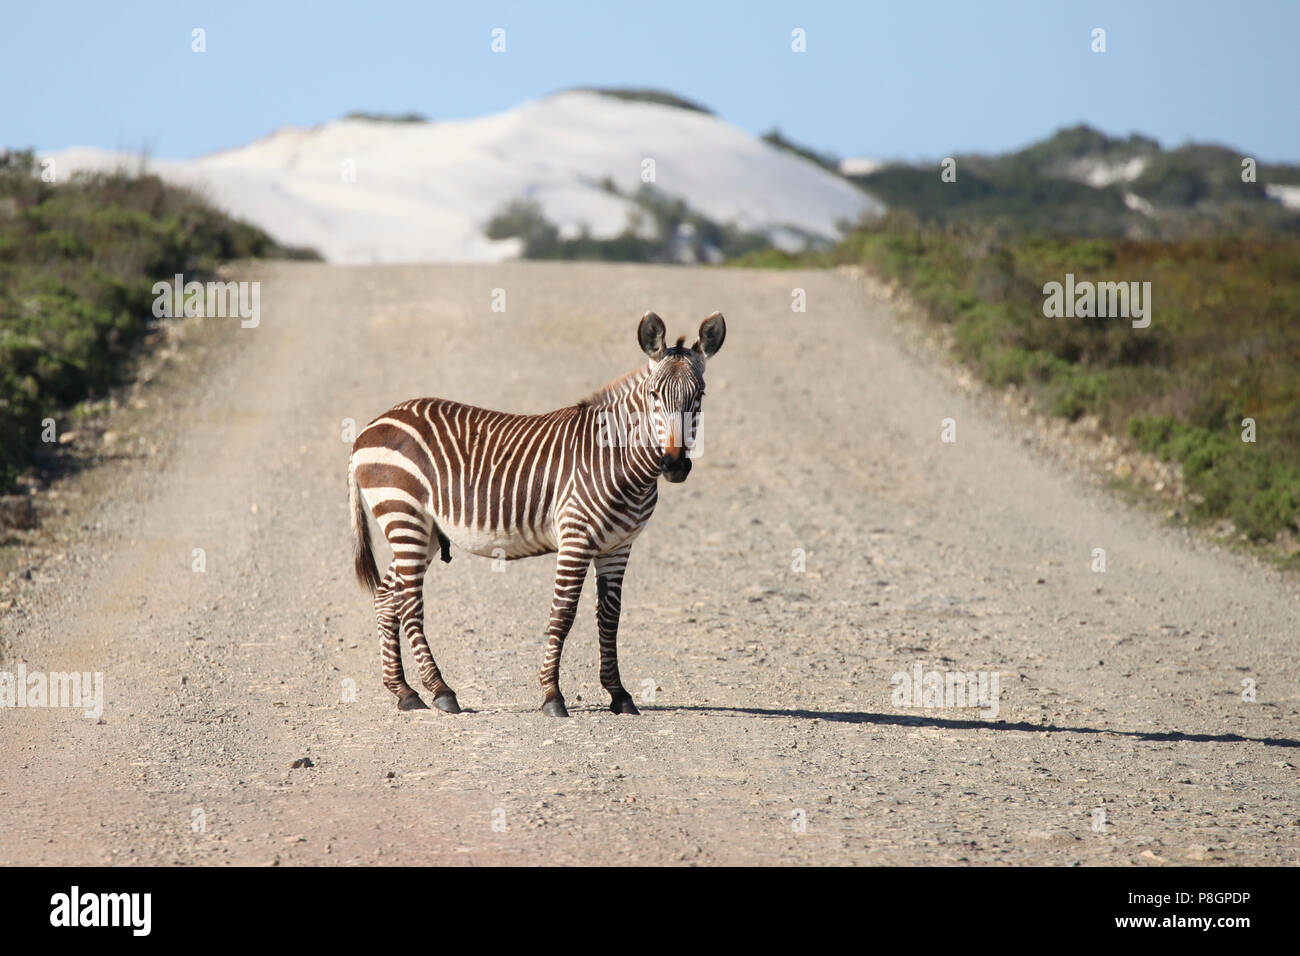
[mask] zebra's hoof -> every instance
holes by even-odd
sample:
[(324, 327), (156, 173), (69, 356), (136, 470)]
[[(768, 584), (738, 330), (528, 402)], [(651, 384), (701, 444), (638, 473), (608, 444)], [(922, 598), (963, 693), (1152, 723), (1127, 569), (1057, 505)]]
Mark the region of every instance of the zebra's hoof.
[(427, 705), (423, 701), (416, 691), (411, 691), (410, 693), (398, 699), (397, 706), (400, 711), (406, 711), (428, 709)]
[(557, 697), (545, 701), (541, 708), (544, 713), (553, 717), (568, 717), (569, 714), (562, 698)]
[(610, 706), (611, 712), (616, 714), (639, 715), (639, 711), (630, 695), (612, 700)]
[(455, 693), (450, 691), (439, 696), (434, 699), (434, 705), (440, 710), (446, 713), (453, 714), (459, 714), (461, 711)]

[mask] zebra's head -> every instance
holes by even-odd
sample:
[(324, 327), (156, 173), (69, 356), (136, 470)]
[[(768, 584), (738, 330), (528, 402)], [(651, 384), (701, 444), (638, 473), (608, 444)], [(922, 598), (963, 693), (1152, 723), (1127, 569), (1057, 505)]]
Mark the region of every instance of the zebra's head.
[(684, 345), (685, 337), (679, 338), (675, 346), (666, 348), (664, 323), (654, 312), (647, 312), (639, 322), (638, 342), (650, 360), (650, 372), (644, 383), (647, 410), (651, 418), (660, 455), (660, 473), (671, 482), (683, 482), (692, 468), (688, 453), (689, 444), (693, 439), (704, 392), (705, 361), (719, 350), (725, 337), (725, 322), (721, 313), (715, 312), (702, 322), (696, 343), (688, 348)]

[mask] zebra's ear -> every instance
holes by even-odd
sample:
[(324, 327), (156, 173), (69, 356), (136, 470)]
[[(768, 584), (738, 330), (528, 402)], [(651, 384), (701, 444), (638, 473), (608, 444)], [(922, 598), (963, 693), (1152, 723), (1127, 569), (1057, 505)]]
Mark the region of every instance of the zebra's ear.
[(702, 322), (699, 332), (699, 338), (695, 344), (694, 348), (702, 353), (709, 358), (719, 350), (725, 338), (726, 329), (723, 315), (716, 311)]
[(664, 324), (660, 317), (652, 311), (647, 311), (640, 321), (637, 334), (640, 347), (651, 359), (657, 361), (662, 358), (665, 350), (665, 337), (666, 333)]

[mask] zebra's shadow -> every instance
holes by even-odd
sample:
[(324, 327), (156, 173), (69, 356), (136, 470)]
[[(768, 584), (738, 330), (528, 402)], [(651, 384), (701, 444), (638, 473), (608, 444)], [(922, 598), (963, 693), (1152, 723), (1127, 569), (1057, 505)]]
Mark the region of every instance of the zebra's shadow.
[(1060, 726), (1052, 723), (1009, 722), (996, 720), (962, 719), (850, 711), (819, 711), (803, 709), (780, 709), (749, 707), (700, 706), (661, 706), (641, 704), (643, 712), (690, 712), (747, 715), (769, 718), (815, 719), (833, 723), (870, 724), (885, 726), (930, 727), (955, 730), (981, 730), (1005, 732), (1072, 734), (1105, 734), (1145, 741), (1158, 742), (1254, 743), (1277, 747), (1300, 747), (1300, 740), (1280, 737), (1250, 737), (1232, 733), (1223, 734), (1191, 733), (1172, 731), (1119, 730), (1110, 728)]

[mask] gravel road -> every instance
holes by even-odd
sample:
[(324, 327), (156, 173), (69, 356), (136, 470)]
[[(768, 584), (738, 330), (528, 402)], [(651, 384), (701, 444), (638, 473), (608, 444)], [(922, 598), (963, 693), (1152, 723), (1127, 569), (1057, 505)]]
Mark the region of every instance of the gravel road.
[[(41, 554), (17, 561), (14, 606), (0, 612), (1, 671), (102, 673), (103, 716), (55, 707), (0, 710), (0, 863), (380, 864), (619, 863), (668, 864), (1244, 864), (1300, 862), (1300, 594), (1294, 579), (1169, 527), (1028, 444), (1021, 425), (912, 346), (880, 288), (845, 273), (523, 263), (487, 266), (339, 267), (264, 263), (234, 277), (261, 281), (261, 324), (205, 319), (175, 359), (114, 421), (114, 453), (58, 489), (68, 514), (49, 519)], [(658, 511), (632, 553), (624, 593), (619, 663), (643, 716), (612, 716), (598, 680), (593, 586), (589, 581), (561, 670), (572, 718), (550, 719), (536, 709), (554, 558), (511, 562), (503, 573), (470, 554), (432, 565), (426, 589), (428, 639), (466, 713), (399, 712), (381, 682), (372, 607), (352, 577), (345, 484), (349, 418), (359, 425), (403, 398), (435, 395), (517, 412), (560, 407), (639, 363), (635, 323), (650, 308), (682, 335), (717, 308), (727, 315), (727, 343), (709, 366), (702, 455), (685, 485), (662, 485)], [(984, 707), (904, 695), (895, 674), (983, 674)], [(793, 289), (806, 293), (807, 312), (791, 311)]]

